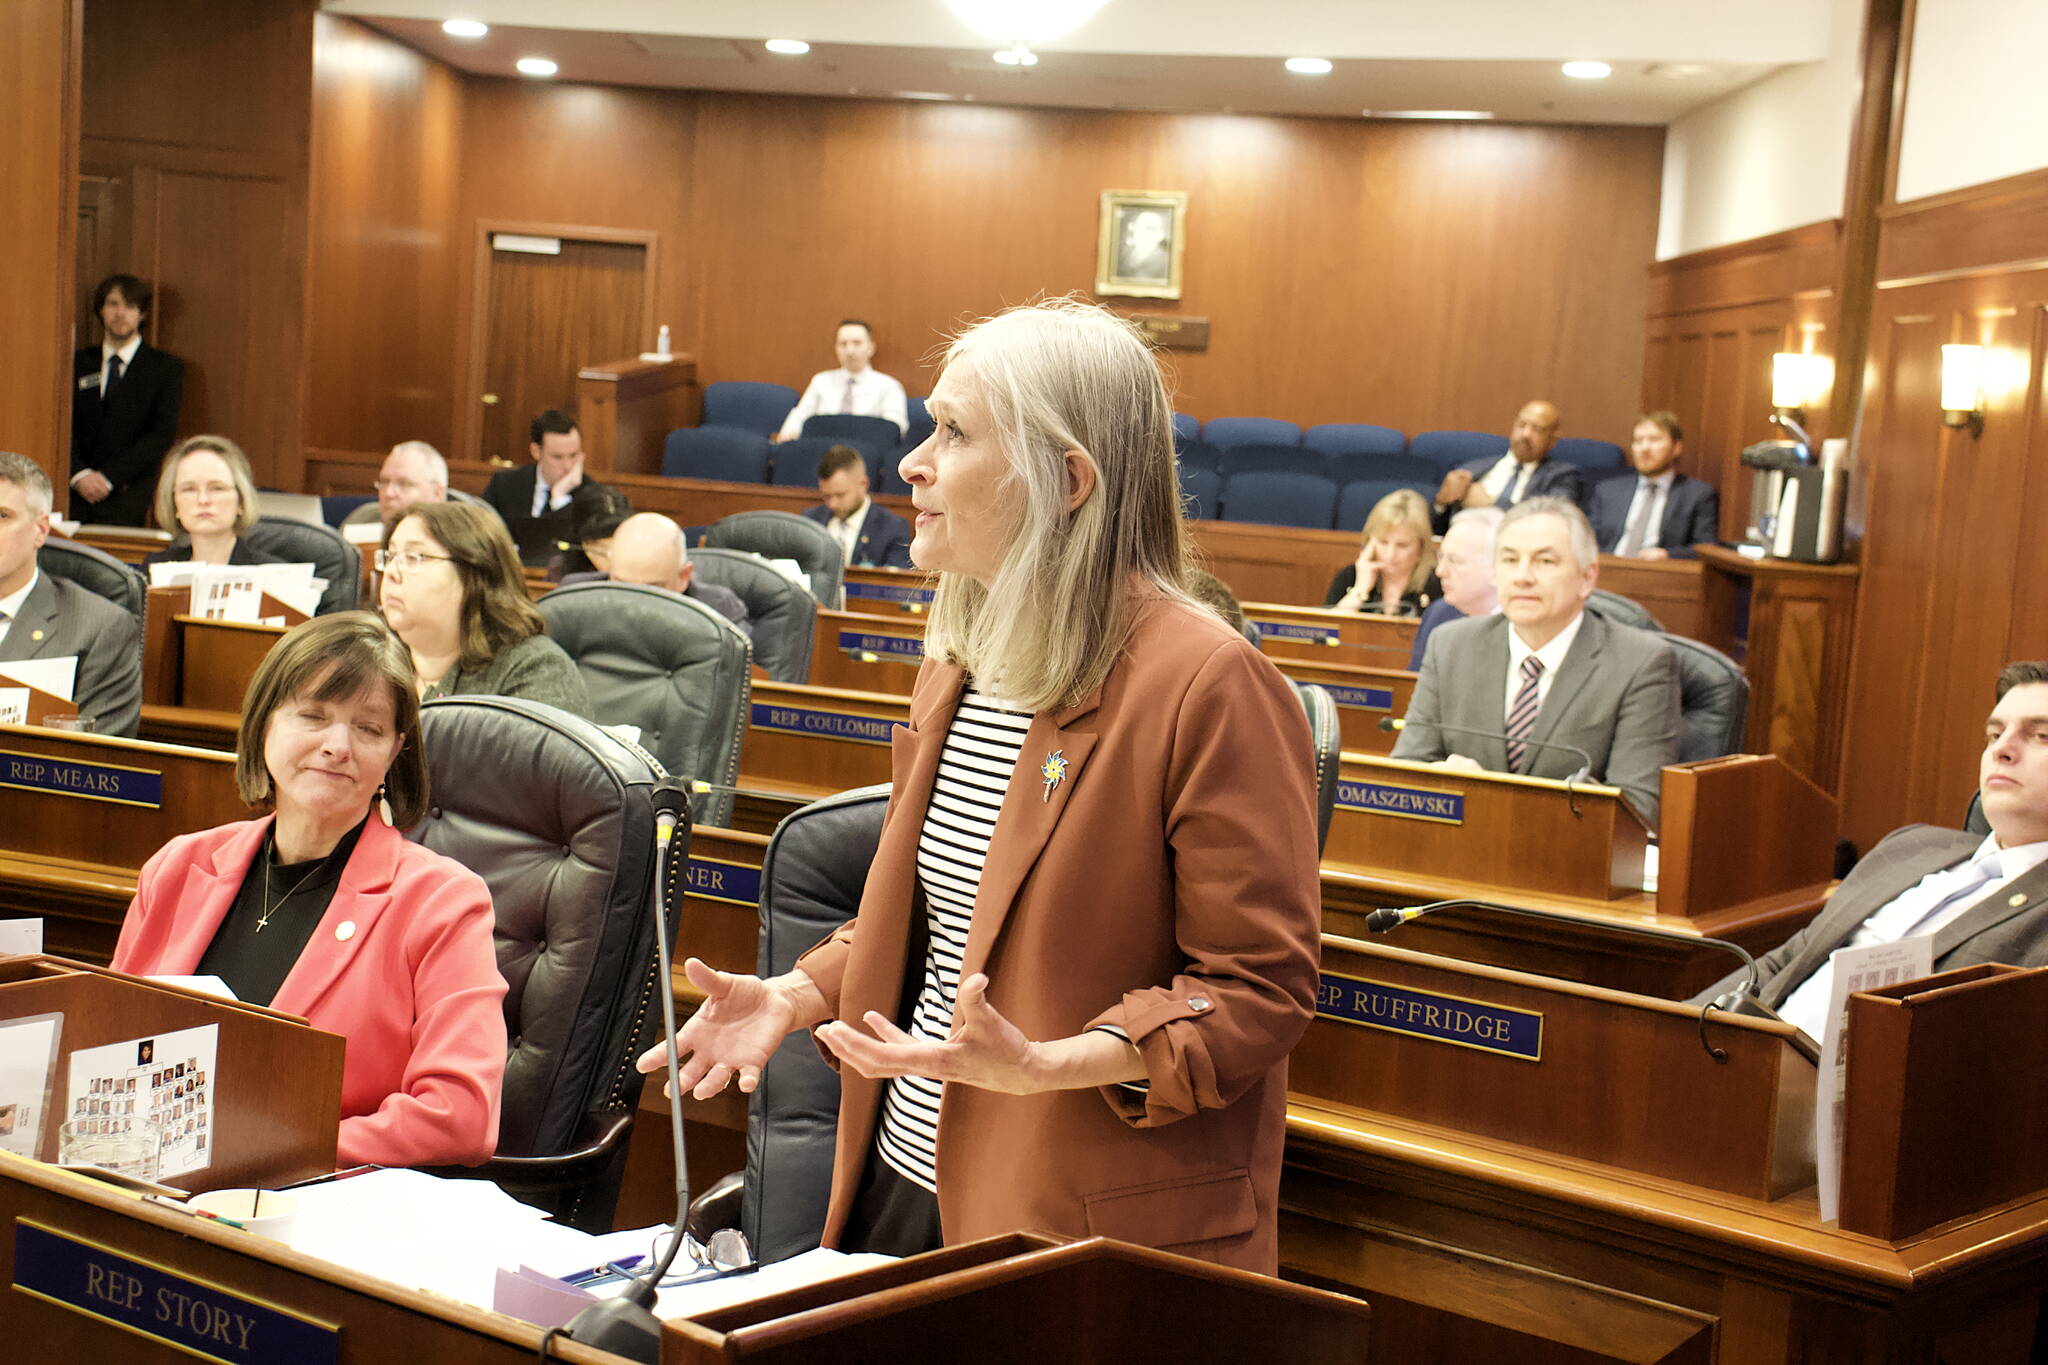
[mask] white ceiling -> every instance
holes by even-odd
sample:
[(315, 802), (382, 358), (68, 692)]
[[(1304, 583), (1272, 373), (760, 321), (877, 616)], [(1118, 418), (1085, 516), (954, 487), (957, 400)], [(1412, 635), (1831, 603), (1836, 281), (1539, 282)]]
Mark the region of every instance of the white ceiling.
[[(874, 0), (863, 6), (807, 0), (578, 0), (325, 0), (323, 8), (358, 18), (467, 72), (510, 76), (520, 56), (548, 56), (561, 66), (557, 79), (657, 87), (884, 98), (915, 92), (1004, 104), (1357, 117), (1366, 109), (1471, 108), (1523, 121), (1659, 124), (1788, 63), (1818, 61), (1828, 46), (1827, 0), (1722, 0), (1716, 5), (1645, 0), (1632, 8), (1601, 0), (1437, 0), (1298, 0), (1261, 6), (1238, 0), (1115, 0), (1068, 38), (1039, 46), (1040, 64), (1022, 71), (992, 61), (994, 44), (977, 38), (938, 0)], [(1613, 63), (1612, 78), (1587, 82), (1562, 76), (1560, 61), (1588, 56)], [(1289, 55), (1324, 56), (1337, 63), (1327, 77), (1293, 76), (1280, 63)], [(482, 41), (449, 38), (439, 22), (459, 14), (494, 26)], [(778, 57), (760, 46), (769, 37), (801, 37), (814, 45), (805, 57)]]

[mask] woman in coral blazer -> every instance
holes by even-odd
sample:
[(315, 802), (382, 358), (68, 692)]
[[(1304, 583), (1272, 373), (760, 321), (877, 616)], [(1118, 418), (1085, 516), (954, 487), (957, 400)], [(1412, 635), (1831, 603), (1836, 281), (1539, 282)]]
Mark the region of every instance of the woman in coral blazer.
[(337, 1157), (344, 1164), (475, 1164), (495, 1151), (506, 1039), (489, 893), (477, 874), (399, 834), (425, 811), (427, 790), (411, 661), (405, 647), (376, 616), (356, 611), (318, 619), (289, 632), (264, 660), (250, 686), (238, 742), (237, 782), (245, 799), (275, 815), (175, 838), (145, 864), (113, 958), (115, 969), (138, 974), (219, 974), (242, 1000), (273, 1006), (347, 1039)]
[(1287, 1055), (1314, 1014), (1320, 897), (1309, 733), (1288, 682), (1242, 638), (1188, 596), (1167, 397), (1151, 355), (1127, 324), (1092, 306), (1063, 303), (1010, 311), (958, 338), (929, 404), (938, 430), (901, 464), (918, 510), (912, 559), (941, 575), (908, 727), (896, 732), (892, 799), (858, 915), (782, 976), (766, 981), (685, 965), (709, 1000), (679, 1036), (685, 1085), (708, 1097), (736, 1076), (745, 1091), (786, 1032), (809, 1025), (844, 1077), (826, 1243), (902, 1253), (1021, 1228), (1113, 1237), (1269, 1273), (1275, 1270)]

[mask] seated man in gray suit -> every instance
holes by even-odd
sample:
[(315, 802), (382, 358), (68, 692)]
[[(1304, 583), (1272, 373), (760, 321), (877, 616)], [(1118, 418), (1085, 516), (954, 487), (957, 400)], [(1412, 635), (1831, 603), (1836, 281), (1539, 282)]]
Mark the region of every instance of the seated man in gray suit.
[[(1887, 835), (1860, 861), (1808, 926), (1759, 962), (1759, 993), (1763, 1003), (1816, 1039), (1823, 1035), (1837, 950), (1931, 935), (1936, 972), (1988, 962), (2034, 968), (2048, 961), (2048, 809), (2048, 661), (2009, 663), (1998, 676), (1980, 764), (1979, 792), (1989, 836), (1922, 825), (1906, 826)], [(1696, 998), (1701, 1004), (1735, 988), (1743, 977), (1739, 971)]]
[(78, 585), (40, 572), (36, 555), (48, 535), (53, 488), (42, 468), (19, 454), (0, 452), (0, 661), (77, 657), (73, 696), (79, 715), (91, 722), (95, 733), (134, 736), (139, 718), (142, 655), (140, 622), (125, 609)]
[(1680, 726), (1680, 693), (1676, 662), (1667, 644), (1656, 634), (1606, 622), (1584, 611), (1599, 569), (1591, 528), (1574, 503), (1544, 496), (1518, 503), (1504, 514), (1495, 540), (1494, 561), (1499, 613), (1445, 624), (1431, 636), (1401, 734), (1391, 756), (1458, 767), (1562, 778), (1580, 773), (1621, 789), (1654, 829), (1657, 818), (1661, 768), (1676, 760)]

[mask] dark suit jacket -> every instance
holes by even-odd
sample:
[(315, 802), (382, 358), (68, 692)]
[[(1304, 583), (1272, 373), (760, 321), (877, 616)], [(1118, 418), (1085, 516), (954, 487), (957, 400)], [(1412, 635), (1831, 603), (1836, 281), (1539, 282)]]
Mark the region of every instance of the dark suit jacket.
[(1450, 603), (1448, 599), (1440, 597), (1428, 605), (1422, 613), (1415, 637), (1408, 666), (1409, 670), (1419, 672), (1426, 652), (1428, 641), (1437, 628), (1452, 621), (1465, 619), (1465, 614)]
[[(1519, 498), (1510, 498), (1506, 491), (1495, 505), (1505, 511), (1517, 502), (1540, 496), (1561, 497), (1576, 504), (1582, 503), (1584, 495), (1584, 475), (1580, 467), (1547, 455), (1531, 474)], [(1476, 483), (1499, 462), (1500, 455), (1468, 461), (1460, 467), (1472, 472)], [(1433, 531), (1440, 536), (1448, 530), (1450, 521), (1459, 509), (1456, 505), (1443, 509), (1432, 509)]]
[[(1917, 824), (1894, 831), (1877, 844), (1839, 885), (1817, 917), (1782, 946), (1759, 960), (1759, 993), (1766, 1006), (1778, 1009), (1837, 949), (1847, 944), (1866, 919), (1933, 872), (1963, 862), (1981, 845), (1983, 836)], [(2032, 967), (2048, 965), (2048, 864), (2043, 864), (1980, 899), (1933, 935), (1935, 971), (1988, 963)], [(1699, 995), (1694, 1003), (1703, 1003), (1734, 988), (1744, 975), (1739, 970)]]
[(142, 625), (129, 611), (77, 584), (42, 572), (5, 637), (0, 639), (0, 660), (51, 659), (77, 655), (78, 663), (73, 695), (79, 714), (92, 719), (96, 733), (133, 737), (138, 726), (142, 675)]
[[(867, 567), (913, 568), (910, 556), (911, 528), (905, 519), (876, 502), (871, 501), (851, 561), (853, 565)], [(802, 515), (822, 525), (829, 525), (832, 518), (830, 509), (821, 504), (806, 509)]]
[[(1676, 559), (1697, 557), (1693, 545), (1718, 541), (1718, 493), (1713, 486), (1678, 472), (1667, 494), (1659, 531), (1661, 547)], [(1632, 473), (1607, 479), (1595, 485), (1587, 501), (1587, 511), (1601, 552), (1613, 553), (1625, 531), (1627, 515), (1638, 485), (1638, 475)]]
[(586, 476), (571, 495), (570, 502), (560, 509), (545, 509), (538, 519), (532, 513), (538, 465), (534, 461), (492, 475), (482, 499), (497, 511), (511, 533), (523, 564), (530, 566), (546, 565), (562, 545), (575, 541), (580, 509), (588, 499), (598, 495), (606, 486)]
[[(1586, 612), (1578, 634), (1559, 668), (1529, 737), (1534, 741), (1575, 747), (1590, 756), (1592, 778), (1622, 789), (1654, 830), (1657, 820), (1662, 767), (1677, 761), (1681, 709), (1677, 665), (1671, 649), (1657, 634), (1613, 624)], [(1393, 758), (1432, 761), (1462, 753), (1493, 772), (1507, 770), (1506, 738), (1454, 734), (1433, 728), (1438, 722), (1501, 737), (1505, 721), (1509, 620), (1499, 613), (1445, 624), (1432, 635)], [(1563, 750), (1535, 748), (1525, 769), (1529, 775), (1563, 779), (1582, 766), (1577, 755)]]
[(180, 359), (143, 343), (121, 379), (103, 402), (99, 387), (104, 377), (102, 349), (98, 344), (75, 352), (70, 472), (97, 470), (114, 486), (108, 497), (96, 505), (77, 498), (70, 509), (79, 520), (101, 524), (146, 525), (161, 459), (176, 438), (182, 401), (183, 367)]

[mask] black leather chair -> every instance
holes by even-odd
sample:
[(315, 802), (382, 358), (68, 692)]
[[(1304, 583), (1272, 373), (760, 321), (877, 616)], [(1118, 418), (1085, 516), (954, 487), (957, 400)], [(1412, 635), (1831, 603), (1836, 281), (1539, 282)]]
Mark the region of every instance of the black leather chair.
[[(445, 1173), (485, 1177), (583, 1231), (608, 1232), (642, 1081), (632, 1062), (659, 1035), (659, 990), (668, 989), (667, 973), (654, 965), (654, 826), (650, 792), (662, 774), (652, 758), (587, 721), (538, 702), (504, 697), (462, 696), (434, 700), (422, 708), (423, 746), (432, 785), (429, 812), (411, 838), (477, 871), (489, 885), (496, 913), (497, 962), (510, 987), (504, 1005), (510, 1041), (497, 1156), (481, 1167)], [(687, 863), (687, 842), (670, 846), (671, 897)]]
[(111, 601), (129, 611), (141, 623), (145, 614), (147, 580), (140, 572), (95, 547), (52, 536), (37, 551), (37, 568), (53, 577), (68, 580)]
[(354, 609), (358, 605), (362, 579), (360, 553), (335, 528), (277, 516), (260, 516), (243, 536), (251, 546), (287, 562), (311, 562), (317, 574), (328, 582), (317, 613), (322, 615)]
[(1334, 700), (1326, 689), (1318, 685), (1296, 682), (1293, 686), (1309, 722), (1315, 755), (1314, 773), (1317, 791), (1318, 847), (1319, 852), (1325, 847), (1333, 813), (1342, 743), (1340, 720)]
[(747, 608), (753, 635), (754, 659), (774, 681), (806, 683), (813, 651), (818, 599), (752, 552), (708, 546), (690, 551), (690, 561), (704, 581), (736, 593)]
[[(602, 724), (636, 726), (641, 743), (669, 773), (729, 786), (736, 782), (749, 711), (751, 649), (745, 636), (722, 615), (698, 601), (658, 588), (608, 582), (590, 582), (559, 588), (538, 600), (551, 637), (576, 663), (591, 697), (593, 715)], [(711, 792), (692, 802), (696, 823), (725, 826), (730, 824), (731, 793)]]
[(1687, 762), (1742, 752), (1745, 740), (1750, 688), (1741, 665), (1717, 649), (1696, 640), (1667, 634), (1664, 638), (1673, 651), (1679, 670), (1682, 718), (1678, 762)]
[(1966, 832), (1981, 836), (1989, 835), (1992, 831), (1982, 805), (1982, 790), (1974, 792), (1968, 806), (1963, 827)]
[(1665, 628), (1648, 610), (1632, 599), (1611, 591), (1595, 588), (1588, 597), (1586, 609), (1610, 622), (1648, 631), (1663, 632)]
[(714, 523), (706, 537), (706, 546), (751, 551), (768, 559), (795, 559), (809, 579), (812, 591), (822, 608), (843, 610), (843, 582), (844, 562), (839, 545), (822, 524), (789, 512), (758, 510), (731, 514)]

